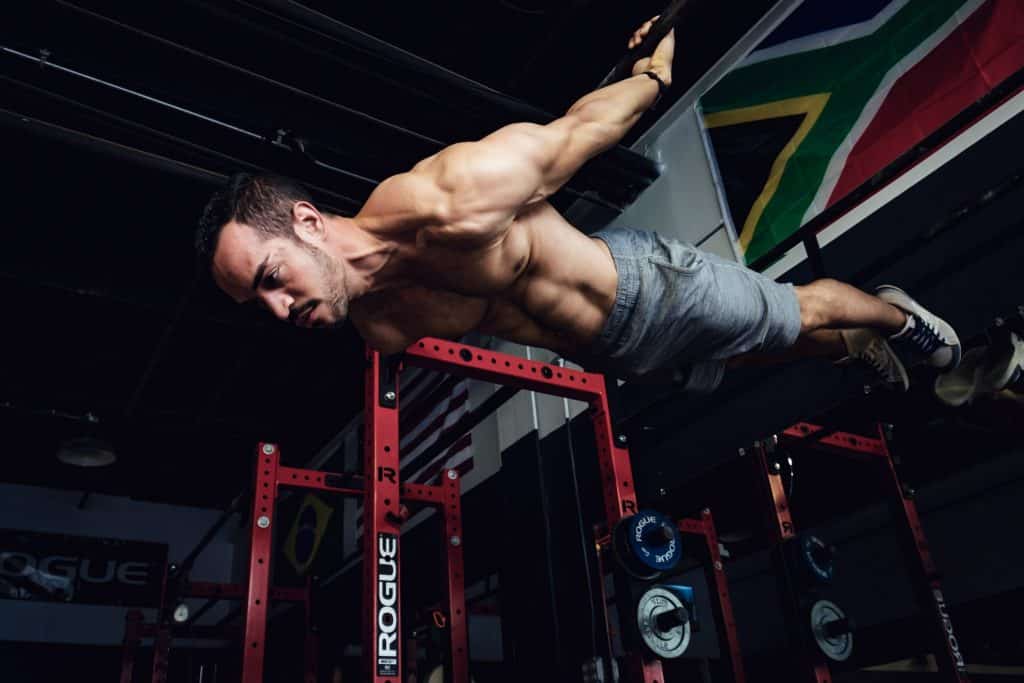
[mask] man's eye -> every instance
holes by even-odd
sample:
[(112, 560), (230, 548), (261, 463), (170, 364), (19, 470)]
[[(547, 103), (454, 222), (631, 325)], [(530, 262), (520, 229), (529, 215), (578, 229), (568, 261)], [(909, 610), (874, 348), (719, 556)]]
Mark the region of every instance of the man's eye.
[(264, 287), (268, 288), (272, 288), (276, 287), (280, 284), (279, 275), (279, 268), (275, 268), (267, 274), (264, 278), (263, 283)]

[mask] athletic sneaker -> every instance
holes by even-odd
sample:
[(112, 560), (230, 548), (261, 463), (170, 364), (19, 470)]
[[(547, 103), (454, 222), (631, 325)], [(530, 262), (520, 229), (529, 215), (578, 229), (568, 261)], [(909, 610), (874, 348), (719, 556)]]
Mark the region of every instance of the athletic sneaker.
[(962, 364), (953, 371), (936, 377), (935, 392), (940, 401), (950, 406), (957, 407), (973, 402), (976, 398), (994, 394), (1005, 389), (1024, 394), (1024, 339), (1015, 333), (1007, 331), (1007, 336), (988, 346), (972, 348), (964, 355)]
[(1010, 375), (1004, 388), (1018, 394), (1024, 395), (1024, 339), (1013, 333), (1012, 338), (1014, 340), (1015, 352), (1010, 365), (1011, 369)]
[(961, 358), (961, 346), (955, 330), (945, 321), (923, 307), (902, 290), (892, 285), (881, 285), (876, 290), (876, 296), (900, 309), (907, 314), (907, 323), (899, 333), (892, 335), (889, 339), (894, 350), (905, 355), (912, 363), (923, 362), (940, 369), (950, 370), (958, 366)]
[(842, 330), (840, 334), (846, 346), (848, 356), (840, 361), (841, 364), (856, 361), (863, 362), (876, 372), (886, 388), (902, 391), (907, 391), (909, 387), (909, 377), (904, 364), (884, 337), (874, 330), (863, 328)]

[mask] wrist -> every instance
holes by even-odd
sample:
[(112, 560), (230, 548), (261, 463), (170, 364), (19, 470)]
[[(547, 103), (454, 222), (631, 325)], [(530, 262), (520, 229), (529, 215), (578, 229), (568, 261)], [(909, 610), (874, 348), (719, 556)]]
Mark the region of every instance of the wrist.
[(672, 80), (671, 68), (667, 65), (651, 61), (644, 70), (654, 73), (666, 87), (671, 86)]
[(652, 70), (646, 70), (636, 75), (647, 77), (657, 85), (658, 91), (653, 101), (650, 103), (649, 108), (653, 108), (657, 105), (668, 90), (668, 86), (656, 72)]

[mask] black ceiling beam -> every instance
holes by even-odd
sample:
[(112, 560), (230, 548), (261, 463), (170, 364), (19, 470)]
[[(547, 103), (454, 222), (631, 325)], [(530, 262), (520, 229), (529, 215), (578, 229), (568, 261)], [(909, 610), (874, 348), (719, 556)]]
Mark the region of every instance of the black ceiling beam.
[(542, 109), (476, 81), (359, 30), (325, 14), (316, 11), (294, 0), (254, 0), (250, 3), (240, 2), (236, 4), (259, 6), (310, 30), (358, 48), (371, 56), (399, 66), (418, 78), (424, 78), (449, 84), (507, 112), (514, 118), (533, 121), (548, 121), (556, 117)]
[[(363, 111), (320, 96), (314, 93), (266, 76), (252, 70), (216, 57), (126, 23), (63, 0), (58, 0), (58, 4), (71, 10), (85, 14), (94, 19), (108, 24), (116, 28), (158, 43), (173, 50), (185, 53), (233, 72), (256, 80), (266, 85), (281, 89), (329, 108), (365, 121), (373, 125), (387, 129), (391, 132), (414, 138), (428, 145), (444, 146), (442, 141), (385, 120)], [(359, 176), (364, 181), (374, 185), (382, 180)]]
[[(37, 83), (21, 81), (32, 73), (18, 72), (18, 77), (0, 76), (0, 80), (14, 84), (35, 96), (49, 99), (67, 109), (76, 109), (117, 129), (132, 132), (136, 140), (159, 143), (158, 147), (184, 149), (200, 159), (194, 163), (172, 160), (165, 155), (151, 153), (136, 146), (120, 145), (122, 152), (137, 162), (148, 156), (152, 166), (203, 181), (211, 186), (221, 184), (232, 171), (246, 169), (256, 171), (279, 170), (289, 157), (298, 166), (309, 166), (306, 159), (296, 159), (296, 149), (286, 138), (269, 138), (257, 132), (201, 114), (98, 77), (54, 62), (39, 55), (34, 55), (0, 45), (0, 51), (6, 58), (23, 61), (43, 67), (35, 74)], [(239, 142), (223, 146), (245, 147), (244, 154), (233, 154), (177, 136), (114, 113), (110, 110), (123, 111), (125, 98), (148, 107), (155, 107), (178, 120), (188, 118), (193, 125), (209, 129), (206, 137), (226, 142), (222, 134), (226, 132), (239, 138)], [(349, 216), (362, 203), (359, 199), (325, 187), (330, 176), (312, 177), (307, 171), (302, 178), (304, 183), (326, 200), (327, 208)], [(67, 84), (62, 80), (54, 83), (52, 76), (79, 81), (82, 92), (97, 97), (96, 89), (110, 92), (109, 108), (101, 108), (58, 93), (54, 89)], [(322, 162), (313, 163), (333, 175), (337, 173), (359, 181), (369, 191), (374, 181)], [(200, 163), (216, 162), (217, 169), (201, 168)], [(156, 163), (157, 158), (171, 163)]]
[(226, 179), (226, 175), (213, 172), (182, 161), (159, 155), (47, 121), (41, 120), (27, 114), (0, 108), (0, 124), (19, 129), (25, 133), (42, 136), (94, 152), (157, 169), (178, 176), (213, 184), (221, 182)]
[[(292, 29), (297, 25), (314, 37), (358, 48), (372, 61), (383, 62), (393, 70), (396, 63), (403, 70), (407, 88), (419, 87), (425, 78), (460, 93), (457, 110), (464, 114), (479, 101), (500, 112), (477, 112), (478, 123), (483, 117), (489, 130), (512, 120), (525, 120), (543, 123), (552, 120), (554, 116), (531, 105), (482, 85), (306, 8), (299, 4), (270, 2), (260, 11), (264, 22), (273, 19), (289, 22)], [(619, 211), (657, 178), (661, 170), (655, 162), (620, 146), (591, 161), (565, 188), (565, 193)], [(59, 2), (60, 7), (71, 12), (86, 12), (85, 16), (141, 38), (155, 41), (165, 49), (178, 50), (192, 59), (202, 59), (261, 83), (309, 100), (321, 107), (342, 108), (345, 114), (411, 135), (416, 147), (430, 142), (429, 149), (435, 150), (448, 143), (394, 124), (281, 81), (147, 31), (120, 20), (78, 7), (72, 3)], [(295, 135), (307, 138), (308, 152), (323, 166), (351, 174), (346, 162), (341, 167), (324, 160), (337, 153), (303, 131), (294, 131)], [(320, 58), (329, 58), (347, 68), (352, 67), (349, 59), (315, 53)], [(226, 17), (223, 7), (217, 7), (219, 18), (252, 24), (242, 18)], [(454, 104), (428, 94), (434, 103), (452, 108)], [(235, 3), (239, 6), (252, 9), (252, 3)], [(372, 75), (380, 70), (371, 68), (362, 70)], [(315, 49), (315, 44), (304, 46), (307, 53)], [(207, 3), (192, 2), (211, 11)]]
[[(59, 64), (44, 53), (32, 54), (6, 46), (0, 46), (0, 50), (8, 56), (18, 58), (113, 91), (120, 95), (126, 95), (208, 124), (286, 153), (293, 158), (270, 166), (265, 163), (256, 165), (264, 170), (270, 169), (295, 175), (307, 175), (282, 165), (290, 161), (293, 166), (311, 166), (345, 177), (361, 186), (366, 197), (381, 179), (368, 177), (317, 157), (325, 151), (310, 140), (293, 135), (291, 131), (279, 129), (274, 136), (259, 133), (123, 86), (107, 79)], [(180, 49), (200, 58), (207, 59), (273, 86), (281, 87), (290, 92), (340, 109), (345, 113), (411, 137), (439, 149), (444, 143), (348, 107), (334, 103), (314, 95), (233, 65), (140, 31), (143, 36)], [(224, 156), (208, 146), (203, 147), (180, 138), (71, 99), (19, 81), (21, 85), (77, 105), (92, 112), (115, 120), (138, 131), (144, 131), (165, 141), (172, 140), (180, 145), (201, 149), (202, 153)], [(361, 203), (359, 199), (323, 189), (324, 181), (320, 181), (319, 188), (303, 176), (302, 181), (323, 195), (343, 202), (350, 210), (339, 212), (350, 216)], [(563, 194), (618, 211), (621, 207), (594, 195), (567, 186), (562, 189)], [(254, 165), (250, 160), (236, 160), (238, 167)], [(127, 30), (136, 30), (116, 22), (112, 22)]]

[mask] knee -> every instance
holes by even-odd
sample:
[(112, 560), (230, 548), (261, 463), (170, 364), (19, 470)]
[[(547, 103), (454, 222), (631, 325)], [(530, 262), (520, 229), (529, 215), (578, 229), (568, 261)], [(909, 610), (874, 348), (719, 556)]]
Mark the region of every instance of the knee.
[(836, 315), (838, 281), (830, 279), (820, 279), (805, 285), (795, 287), (800, 308), (801, 324), (801, 332), (805, 333), (820, 329), (829, 327)]

